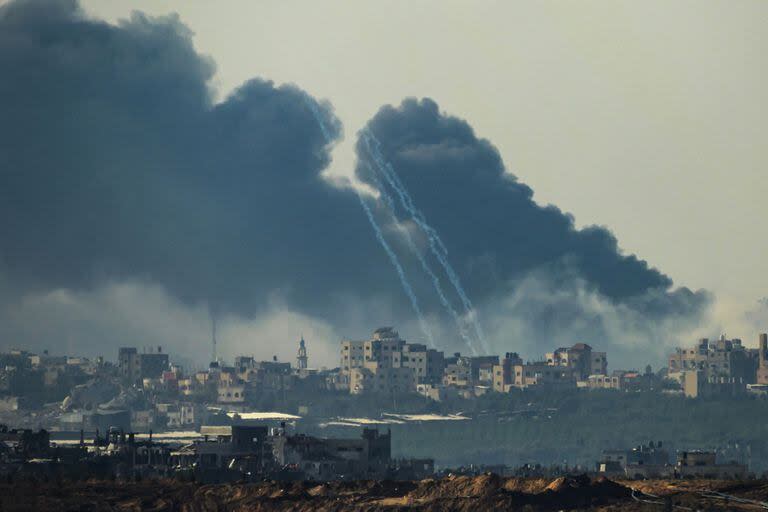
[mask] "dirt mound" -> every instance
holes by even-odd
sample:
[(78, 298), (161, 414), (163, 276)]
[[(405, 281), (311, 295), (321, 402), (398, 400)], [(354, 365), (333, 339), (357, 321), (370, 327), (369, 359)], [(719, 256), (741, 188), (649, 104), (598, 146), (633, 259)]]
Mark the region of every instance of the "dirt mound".
[(550, 479), (540, 478), (508, 478), (505, 482), (503, 488), (508, 491), (519, 492), (529, 494), (536, 494), (544, 491), (550, 483)]
[(415, 499), (460, 498), (487, 496), (496, 493), (500, 490), (503, 490), (503, 479), (497, 475), (493, 474), (485, 474), (476, 477), (451, 475), (441, 480), (436, 480), (430, 479), (421, 481), (418, 486), (409, 496)]
[[(515, 479), (486, 474), (474, 477), (460, 476), (419, 481), (295, 482), (270, 482), (205, 485), (167, 481), (147, 481), (139, 483), (79, 482), (63, 484), (0, 483), (0, 511), (39, 510), (43, 512), (63, 510), (103, 510), (173, 512), (276, 512), (281, 511), (304, 512), (358, 511), (373, 512), (413, 509), (423, 512), (505, 510), (528, 510), (532, 512), (564, 510), (639, 510), (644, 505), (633, 502), (629, 488), (604, 478), (591, 479), (583, 475), (554, 479)], [(719, 483), (721, 492), (763, 501), (768, 497), (768, 481), (746, 483), (730, 482), (730, 489)], [(693, 508), (714, 500), (692, 489), (675, 494), (675, 500)]]
[(591, 480), (585, 475), (580, 475), (575, 477), (560, 477), (554, 480), (548, 485), (546, 486), (545, 491), (560, 492), (565, 492), (572, 489), (581, 488), (591, 485)]
[(546, 487), (544, 491), (536, 495), (538, 505), (554, 505), (566, 503), (571, 507), (584, 507), (601, 505), (631, 498), (631, 489), (602, 477), (592, 480), (586, 474), (574, 477), (561, 477), (554, 480)]

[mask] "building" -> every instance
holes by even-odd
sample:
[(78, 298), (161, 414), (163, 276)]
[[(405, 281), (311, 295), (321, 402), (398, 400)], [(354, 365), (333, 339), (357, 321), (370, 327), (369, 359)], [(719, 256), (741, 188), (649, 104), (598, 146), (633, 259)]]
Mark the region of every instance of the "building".
[(203, 440), (195, 442), (191, 447), (171, 453), (172, 462), (181, 467), (194, 468), (196, 478), (200, 481), (209, 483), (240, 480), (245, 475), (255, 475), (262, 474), (272, 466), (271, 446), (268, 441), (268, 428), (264, 426), (235, 426), (202, 426), (200, 430)]
[(445, 359), (445, 368), (443, 378), (444, 385), (462, 388), (469, 388), (474, 386), (483, 385), (491, 387), (493, 383), (493, 366), (499, 364), (499, 356), (463, 356), (459, 353), (455, 353), (453, 356)]
[(169, 359), (167, 354), (162, 353), (162, 347), (157, 346), (157, 352), (139, 353), (135, 347), (120, 347), (118, 353), (118, 370), (119, 374), (124, 381), (133, 383), (140, 382), (144, 379), (159, 379), (165, 371), (169, 369)]
[(350, 392), (354, 394), (359, 394), (368, 392), (387, 393), (412, 392), (416, 392), (416, 379), (411, 368), (398, 366), (392, 367), (377, 361), (366, 361), (362, 368), (353, 368), (350, 374)]
[(122, 379), (126, 381), (137, 381), (141, 379), (139, 355), (137, 349), (134, 347), (120, 347), (118, 353), (118, 370)]
[(619, 476), (637, 479), (656, 478), (668, 478), (673, 476), (674, 469), (669, 460), (669, 452), (663, 448), (662, 442), (655, 443), (652, 441), (647, 444), (638, 445), (630, 450), (614, 449), (603, 451), (601, 458), (597, 465), (597, 471), (607, 476)]
[(578, 382), (578, 386), (590, 389), (601, 389), (622, 390), (622, 376), (615, 374), (612, 375), (596, 374), (594, 375), (590, 375), (586, 380)]
[(251, 390), (258, 392), (282, 392), (292, 389), (296, 378), (292, 371), (290, 363), (286, 362), (279, 362), (274, 357), (272, 361), (253, 361), (250, 367), (243, 371), (238, 373), (237, 376)]
[(520, 389), (533, 388), (568, 389), (576, 387), (575, 370), (566, 366), (552, 365), (545, 361), (524, 363), (515, 353), (509, 353), (501, 364), (495, 365), (493, 371), (494, 375), (493, 388), (495, 392), (509, 392), (514, 388)]
[[(195, 404), (188, 402), (176, 402), (172, 403), (160, 403), (155, 406), (158, 415), (162, 417), (163, 421), (165, 427), (173, 429), (186, 428), (193, 428), (196, 422), (196, 408)], [(145, 418), (139, 418), (142, 420)]]
[(234, 381), (219, 382), (217, 389), (217, 402), (220, 404), (228, 404), (232, 405), (237, 404), (242, 404), (245, 402), (246, 394), (246, 388), (244, 384)]
[(278, 428), (249, 425), (217, 426), (202, 426), (200, 431), (204, 439), (171, 453), (170, 465), (184, 471), (192, 471), (198, 481), (209, 483), (246, 480), (261, 480), (265, 478), (277, 480), (312, 480), (317, 481), (359, 479), (381, 479), (389, 476), (391, 468), (409, 468), (417, 474), (427, 476), (433, 468), (433, 460), (404, 460), (392, 465), (391, 452), (391, 433), (382, 434), (375, 429), (364, 429), (360, 438), (352, 439), (319, 438), (302, 434), (288, 435), (283, 424)]
[(683, 373), (683, 391), (685, 395), (690, 398), (706, 397), (719, 395), (730, 396), (746, 393), (748, 383), (741, 378), (721, 376), (708, 376), (708, 372), (704, 370), (688, 370)]
[(515, 366), (515, 386), (520, 388), (539, 387), (544, 387), (554, 389), (568, 389), (576, 387), (576, 370), (569, 367), (557, 366), (553, 366), (545, 362), (534, 362)]
[(170, 367), (168, 354), (162, 353), (162, 348), (158, 346), (156, 352), (143, 353), (139, 355), (140, 373), (141, 378), (157, 379), (161, 377), (164, 372)]
[(288, 436), (280, 429), (272, 440), (274, 458), (280, 467), (291, 467), (300, 472), (305, 480), (370, 479), (379, 479), (385, 477), (391, 461), (391, 433), (382, 434), (376, 429), (365, 428), (360, 439), (326, 439), (303, 435)]
[(712, 382), (724, 379), (728, 382), (740, 382), (745, 385), (755, 383), (758, 364), (758, 351), (746, 349), (740, 339), (729, 340), (723, 335), (716, 342), (711, 342), (706, 338), (701, 339), (693, 348), (678, 348), (668, 357), (668, 378), (678, 380), (683, 386), (686, 372), (702, 372), (702, 378), (706, 381)]
[(678, 453), (675, 469), (676, 476), (680, 478), (694, 477), (703, 478), (732, 479), (742, 479), (746, 477), (747, 473), (747, 466), (733, 462), (719, 465), (716, 461), (716, 453), (709, 451), (683, 451)]
[(407, 344), (403, 344), (401, 361), (403, 366), (411, 369), (415, 377), (417, 384), (435, 384), (441, 382), (445, 365), (444, 353), (436, 350), (427, 348), (424, 344)]
[(178, 380), (178, 390), (180, 394), (187, 397), (192, 396), (195, 394), (198, 388), (197, 382), (194, 378), (186, 377)]
[(418, 384), (428, 384), (440, 382), (442, 375), (444, 363), (443, 353), (426, 347), (422, 344), (407, 344), (392, 327), (383, 327), (374, 331), (372, 339), (364, 341), (353, 341), (345, 340), (341, 342), (341, 355), (338, 382), (354, 394), (370, 392), (384, 393), (415, 392)]
[(355, 341), (345, 340), (341, 342), (341, 354), (340, 369), (342, 373), (350, 374), (351, 368), (362, 367), (365, 360), (365, 341)]
[(299, 343), (299, 347), (297, 355), (297, 368), (300, 370), (306, 370), (308, 367), (308, 359), (306, 347), (304, 338), (302, 336)]
[(504, 358), (501, 363), (492, 367), (493, 385), (493, 391), (501, 393), (508, 393), (512, 387), (515, 387), (515, 379), (516, 367), (522, 366), (523, 362), (517, 353), (506, 353)]
[(607, 354), (604, 352), (595, 352), (590, 345), (583, 343), (577, 343), (570, 347), (561, 347), (545, 356), (547, 364), (554, 366), (565, 367), (574, 370), (577, 380), (585, 380), (591, 375), (607, 375)]

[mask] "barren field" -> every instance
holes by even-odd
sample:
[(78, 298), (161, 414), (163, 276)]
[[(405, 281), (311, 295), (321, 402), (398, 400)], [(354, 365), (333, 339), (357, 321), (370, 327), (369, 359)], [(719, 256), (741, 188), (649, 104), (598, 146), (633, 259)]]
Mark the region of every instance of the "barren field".
[(134, 483), (118, 483), (106, 481), (35, 483), (27, 481), (0, 484), (0, 511), (185, 511), (376, 511), (410, 509), (429, 511), (447, 511), (513, 510), (530, 511), (580, 510), (600, 511), (691, 510), (768, 510), (768, 481), (670, 481), (616, 482), (600, 478), (591, 480), (587, 477), (559, 478), (554, 480), (503, 478), (493, 475), (483, 475), (476, 477), (451, 477), (411, 482), (378, 482), (374, 481), (317, 483), (309, 482), (267, 482), (251, 484), (205, 485), (167, 481), (149, 481)]

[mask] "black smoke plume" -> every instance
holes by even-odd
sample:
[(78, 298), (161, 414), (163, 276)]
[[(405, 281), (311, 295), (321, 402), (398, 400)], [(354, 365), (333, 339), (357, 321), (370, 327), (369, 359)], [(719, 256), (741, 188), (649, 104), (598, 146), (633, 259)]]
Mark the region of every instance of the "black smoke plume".
[[(165, 304), (158, 289), (184, 304), (223, 316), (253, 317), (271, 309), (275, 301), (288, 310), (325, 321), (343, 335), (360, 336), (380, 324), (397, 324), (406, 335), (416, 332), (412, 310), (351, 189), (334, 186), (320, 174), (330, 164), (329, 145), (309, 105), (314, 103), (333, 140), (341, 138), (341, 125), (327, 102), (318, 102), (297, 87), (252, 79), (217, 104), (210, 86), (215, 64), (194, 49), (191, 32), (174, 16), (153, 18), (137, 13), (115, 25), (86, 17), (75, 0), (15, 0), (0, 7), (0, 284), (0, 317), (64, 325), (65, 320), (53, 314), (37, 318), (30, 297), (46, 297), (44, 311), (51, 312), (50, 294), (63, 289), (79, 297), (91, 290), (121, 290), (119, 282), (146, 283), (156, 304)], [(644, 347), (677, 330), (644, 332), (648, 322), (676, 329), (698, 317), (706, 303), (706, 294), (673, 287), (670, 278), (635, 257), (622, 255), (612, 234), (604, 228), (575, 229), (571, 218), (554, 207), (541, 207), (532, 200), (532, 190), (507, 173), (494, 146), (476, 137), (467, 122), (441, 114), (432, 100), (407, 100), (398, 108), (384, 107), (368, 125), (430, 222), (438, 229), (452, 261), (489, 330), (494, 350), (528, 347), (534, 352), (562, 339), (614, 343), (615, 324), (634, 331), (633, 346)], [(402, 254), (428, 319), (444, 334), (439, 343), (444, 349), (463, 348), (432, 290), (386, 215), (386, 204), (375, 208), (393, 244)], [(57, 328), (26, 330), (18, 324), (0, 343), (32, 346), (24, 332), (38, 331), (55, 338)], [(141, 291), (130, 285), (130, 299), (118, 303), (140, 303)], [(105, 332), (104, 344), (133, 337)], [(77, 351), (84, 341), (75, 339), (68, 350)], [(363, 166), (357, 175), (370, 182)], [(269, 339), (264, 344), (294, 341)]]

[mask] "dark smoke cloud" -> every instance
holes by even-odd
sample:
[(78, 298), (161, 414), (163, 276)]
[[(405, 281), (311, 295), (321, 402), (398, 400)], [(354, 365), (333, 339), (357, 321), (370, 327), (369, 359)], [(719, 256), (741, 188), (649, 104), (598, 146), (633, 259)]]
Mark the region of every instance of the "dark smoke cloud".
[[(93, 303), (119, 304), (123, 316), (140, 309), (151, 327), (161, 321), (137, 305), (145, 296), (173, 322), (195, 324), (208, 306), (224, 317), (252, 317), (273, 312), (321, 324), (320, 333), (360, 336), (380, 324), (396, 324), (405, 335), (418, 337), (414, 315), (384, 252), (380, 249), (353, 191), (331, 185), (320, 174), (330, 161), (328, 143), (307, 103), (314, 103), (334, 139), (341, 137), (341, 127), (329, 104), (316, 101), (298, 88), (254, 78), (218, 104), (212, 98), (213, 62), (194, 51), (189, 30), (174, 16), (153, 19), (138, 13), (114, 26), (85, 16), (75, 1), (16, 1), (0, 7), (0, 292), (0, 324), (11, 324), (14, 344), (25, 344), (25, 332), (55, 340), (57, 327), (26, 329), (22, 323), (35, 321), (63, 326), (94, 316), (83, 313)], [(440, 114), (435, 102), (408, 100), (400, 108), (384, 107), (369, 124), (429, 221), (440, 231), (453, 262), (489, 328), (494, 350), (528, 348), (535, 355), (555, 339), (616, 342), (617, 325), (626, 329), (637, 348), (658, 342), (669, 332), (644, 328), (648, 322), (678, 330), (702, 311), (707, 296), (684, 289), (671, 290), (671, 279), (634, 257), (620, 254), (613, 234), (598, 226), (576, 231), (571, 218), (555, 208), (535, 205), (531, 190), (506, 172), (497, 151), (490, 143), (476, 137), (467, 122)], [(402, 254), (414, 287), (442, 348), (462, 348), (447, 317), (381, 204), (375, 209), (393, 246)], [(147, 331), (116, 321), (123, 333), (107, 333), (104, 338), (122, 343)], [(108, 322), (92, 319), (93, 328), (78, 330), (96, 341)], [(80, 313), (62, 318), (54, 314), (64, 303)], [(163, 337), (190, 338), (190, 328)], [(74, 352), (85, 342), (70, 339)], [(171, 298), (187, 305), (181, 312)], [(3, 310), (15, 320), (2, 322)]]
[[(449, 252), (449, 259), (463, 278), (465, 286), (491, 324), (508, 326), (511, 321), (525, 324), (525, 329), (513, 329), (520, 337), (507, 341), (503, 331), (496, 334), (497, 343), (539, 345), (583, 337), (585, 341), (620, 342), (618, 325), (626, 329), (624, 336), (662, 344), (683, 326), (691, 327), (709, 302), (708, 294), (683, 288), (673, 289), (671, 279), (635, 256), (622, 254), (612, 233), (605, 228), (596, 226), (576, 230), (573, 218), (553, 206), (540, 206), (534, 202), (532, 190), (507, 171), (497, 150), (486, 140), (477, 138), (469, 124), (460, 119), (442, 114), (435, 102), (429, 99), (407, 99), (398, 107), (384, 106), (366, 126), (381, 142), (383, 154), (392, 164), (427, 220), (439, 233)], [(376, 186), (365, 144), (361, 138), (357, 145), (358, 159), (357, 176), (367, 183)], [(658, 322), (678, 327), (670, 331), (657, 332)], [(602, 303), (598, 309), (586, 303)]]
[[(214, 72), (213, 62), (194, 51), (189, 30), (174, 16), (153, 19), (137, 13), (117, 26), (86, 18), (74, 1), (15, 1), (0, 9), (0, 256), (11, 285), (21, 290), (90, 287), (106, 279), (137, 278), (164, 286), (171, 294), (188, 302), (207, 301), (217, 309), (250, 314), (264, 306), (270, 294), (279, 293), (291, 306), (319, 313), (332, 311), (332, 294), (345, 295), (367, 288), (374, 294), (382, 290), (381, 281), (367, 266), (385, 265), (353, 194), (327, 184), (320, 174), (330, 161), (326, 141), (307, 103), (316, 101), (297, 88), (255, 79), (243, 85), (221, 103), (214, 105), (209, 84)], [(342, 129), (327, 103), (318, 106), (332, 137), (339, 137)]]

